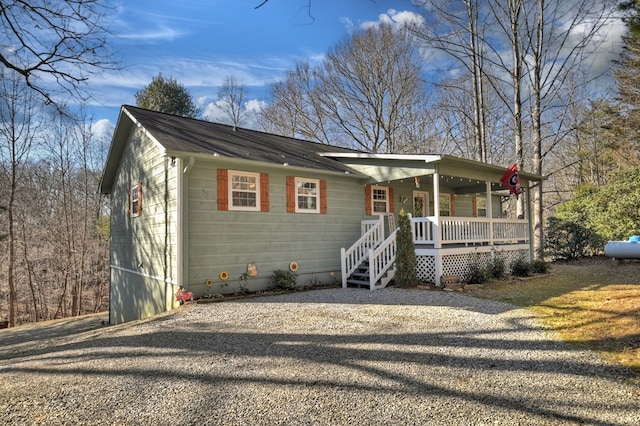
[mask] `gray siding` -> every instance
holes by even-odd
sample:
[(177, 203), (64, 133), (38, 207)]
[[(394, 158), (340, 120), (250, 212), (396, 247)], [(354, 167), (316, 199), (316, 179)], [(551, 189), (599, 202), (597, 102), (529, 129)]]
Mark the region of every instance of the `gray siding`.
[[(176, 240), (176, 167), (172, 167), (169, 159), (165, 158), (161, 150), (140, 131), (136, 130), (130, 136), (121, 161), (111, 196), (111, 263), (112, 267), (111, 286), (111, 323), (117, 323), (131, 319), (135, 312), (139, 319), (170, 309), (173, 305), (177, 277)], [(129, 189), (142, 181), (142, 215), (137, 217), (129, 217)]]
[[(348, 247), (360, 237), (360, 221), (364, 218), (364, 187), (352, 178), (308, 172), (295, 171), (285, 167), (259, 168), (226, 164), (219, 162), (198, 160), (188, 176), (188, 287), (198, 295), (214, 293), (230, 293), (238, 291), (241, 285), (240, 276), (247, 271), (247, 263), (255, 263), (259, 274), (247, 280), (247, 290), (257, 290), (269, 287), (269, 279), (275, 269), (289, 269), (290, 262), (295, 261), (299, 264), (298, 285), (306, 285), (319, 282), (324, 283), (340, 280), (340, 247)], [(217, 211), (217, 172), (218, 168), (243, 171), (269, 173), (269, 212)], [(286, 176), (293, 176), (327, 180), (327, 214), (287, 213), (286, 205)], [(223, 270), (229, 274), (229, 279), (225, 282), (218, 277)], [(206, 285), (208, 279), (215, 283), (210, 289)]]

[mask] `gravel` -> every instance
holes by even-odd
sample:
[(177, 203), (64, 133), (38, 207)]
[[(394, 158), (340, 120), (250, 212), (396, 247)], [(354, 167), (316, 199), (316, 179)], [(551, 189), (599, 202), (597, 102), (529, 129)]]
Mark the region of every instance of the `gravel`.
[(640, 390), (624, 381), (630, 372), (604, 363), (596, 354), (570, 346), (542, 328), (525, 310), (503, 303), (473, 298), (461, 293), (389, 288), (383, 290), (327, 289), (206, 304), (190, 303), (175, 311), (146, 320), (115, 326), (87, 326), (75, 333), (41, 333), (33, 340), (19, 339), (6, 331), (0, 332), (0, 424), (23, 425), (341, 425), (577, 425), (640, 425)]

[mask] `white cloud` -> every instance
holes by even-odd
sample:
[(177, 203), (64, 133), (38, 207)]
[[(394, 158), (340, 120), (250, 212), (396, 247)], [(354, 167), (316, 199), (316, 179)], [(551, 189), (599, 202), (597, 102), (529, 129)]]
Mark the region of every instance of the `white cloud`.
[(106, 119), (101, 119), (91, 124), (91, 132), (94, 137), (100, 140), (110, 141), (112, 137), (115, 126), (110, 120)]
[(264, 101), (256, 99), (254, 99), (245, 103), (245, 109), (249, 112), (259, 113), (260, 112), (265, 108), (267, 107), (268, 103)]
[(411, 11), (398, 11), (394, 9), (390, 9), (385, 13), (380, 14), (377, 21), (369, 21), (363, 22), (360, 26), (361, 29), (376, 27), (382, 24), (387, 24), (394, 27), (413, 26), (421, 26), (425, 24), (425, 19), (421, 14)]

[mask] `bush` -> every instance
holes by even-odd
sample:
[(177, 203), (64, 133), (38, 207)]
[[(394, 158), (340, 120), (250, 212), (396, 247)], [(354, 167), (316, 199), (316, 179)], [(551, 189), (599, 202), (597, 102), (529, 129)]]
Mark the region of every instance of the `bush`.
[(275, 270), (270, 280), (274, 285), (276, 289), (282, 289), (289, 290), (297, 288), (297, 275), (289, 270)]
[(396, 270), (394, 279), (397, 286), (403, 288), (416, 286), (418, 282), (417, 271), (417, 260), (416, 258), (410, 219), (405, 213), (402, 208), (399, 213), (399, 227), (396, 236), (396, 243), (397, 247), (396, 254)]
[(583, 257), (591, 256), (597, 253), (603, 245), (603, 241), (592, 231), (572, 220), (565, 220), (555, 217), (551, 217), (548, 221), (544, 238), (546, 255), (554, 259), (570, 260)]
[(511, 271), (512, 275), (521, 277), (525, 277), (531, 275), (531, 265), (524, 257), (520, 257), (513, 262), (511, 266)]
[(487, 267), (487, 272), (488, 278), (493, 279), (501, 279), (505, 277), (506, 273), (506, 262), (502, 253), (494, 253), (494, 255)]
[(548, 273), (549, 269), (549, 267), (548, 263), (541, 259), (535, 259), (531, 264), (531, 272), (535, 274), (544, 274)]
[(481, 284), (487, 282), (489, 278), (488, 270), (483, 267), (480, 261), (479, 256), (476, 256), (474, 260), (469, 264), (469, 268), (466, 276), (464, 281), (469, 284)]

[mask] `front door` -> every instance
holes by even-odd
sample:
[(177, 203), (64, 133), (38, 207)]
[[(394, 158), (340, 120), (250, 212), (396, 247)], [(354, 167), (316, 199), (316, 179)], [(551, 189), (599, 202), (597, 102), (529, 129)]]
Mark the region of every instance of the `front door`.
[(429, 193), (425, 191), (413, 191), (413, 211), (412, 213), (414, 217), (424, 217), (429, 216), (430, 212), (429, 205)]

